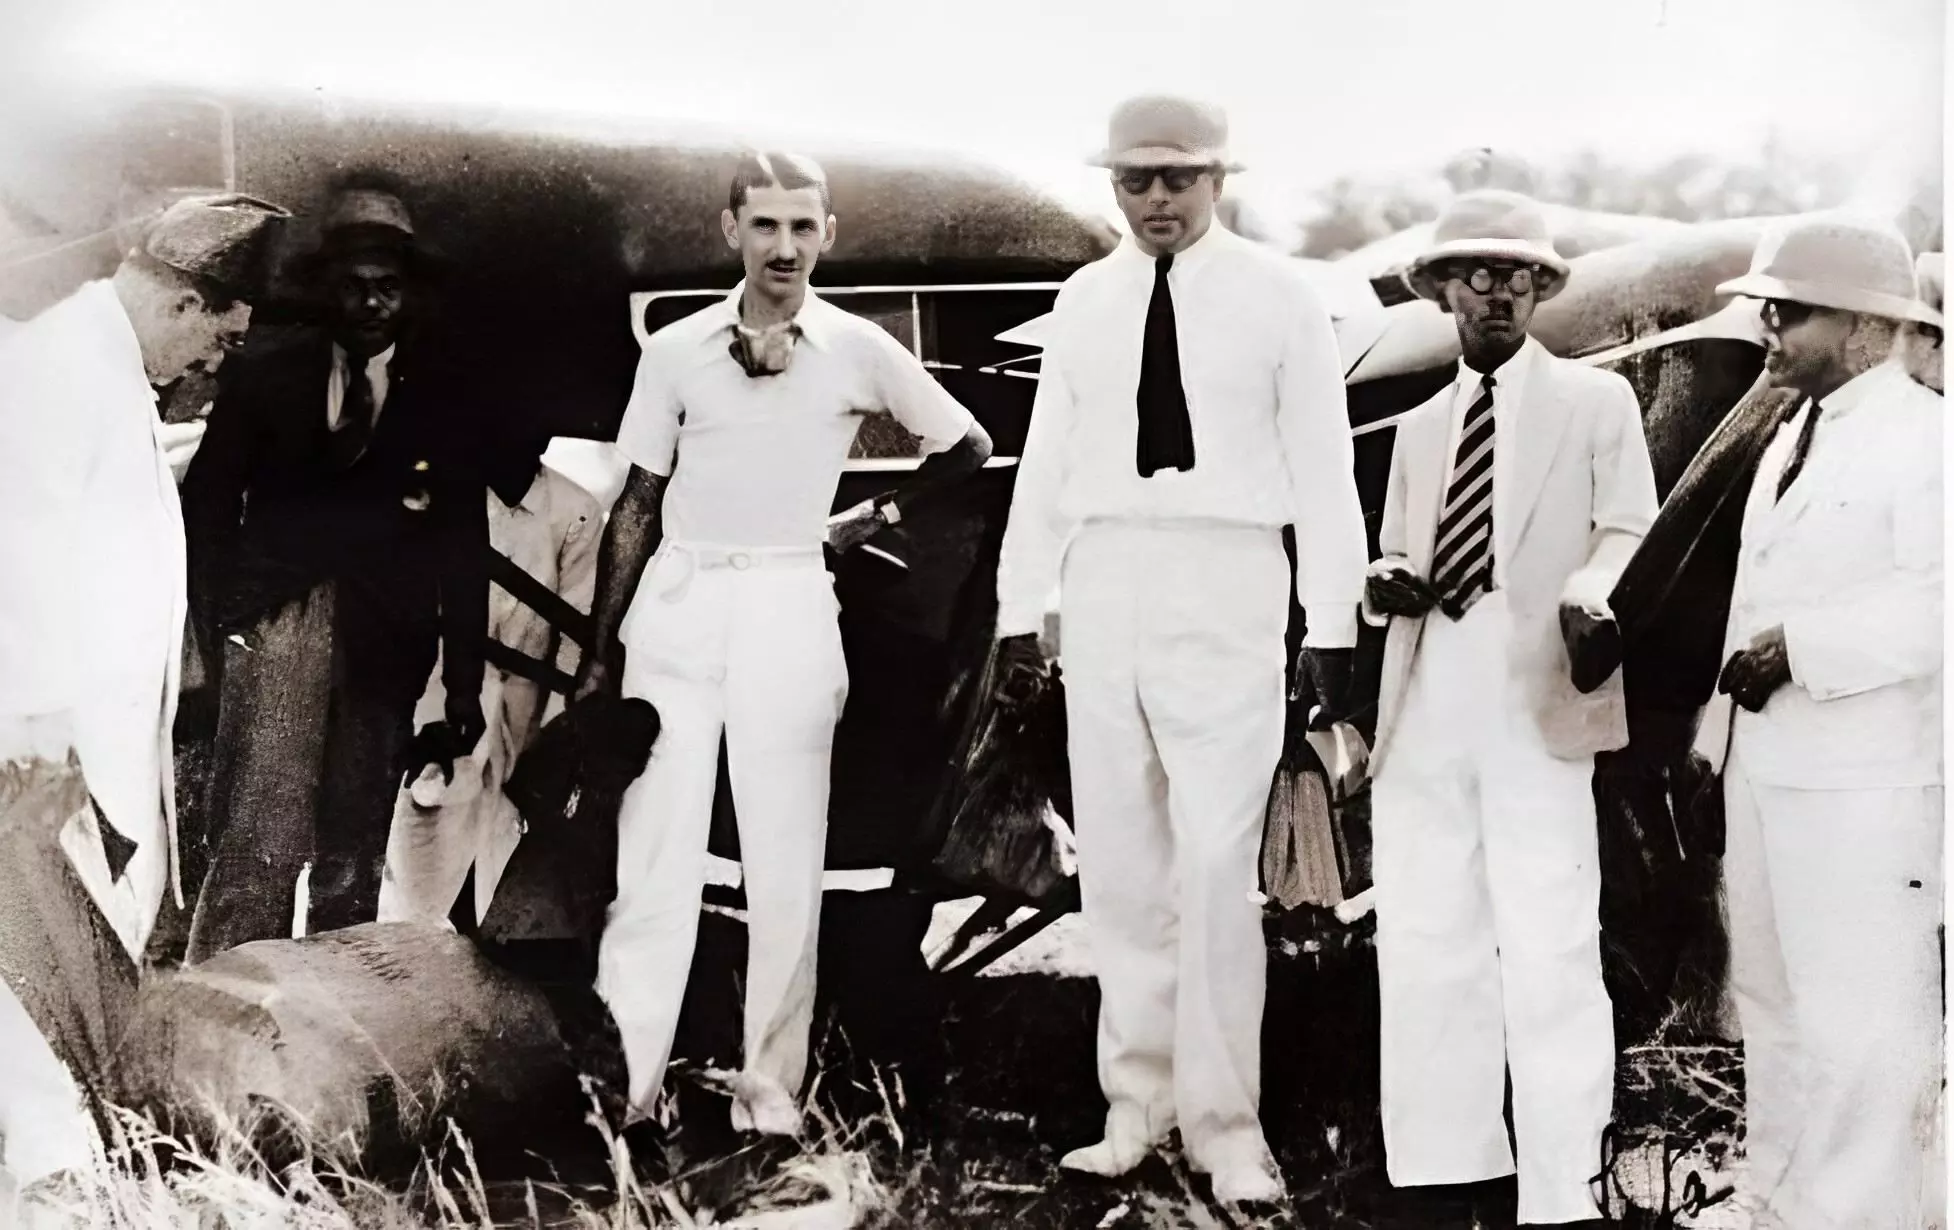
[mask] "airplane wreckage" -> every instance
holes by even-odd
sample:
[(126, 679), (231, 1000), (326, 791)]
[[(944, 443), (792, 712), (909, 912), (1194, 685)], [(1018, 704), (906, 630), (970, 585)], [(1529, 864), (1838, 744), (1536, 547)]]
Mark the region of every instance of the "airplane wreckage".
[[(623, 1088), (615, 1035), (582, 970), (549, 972), (499, 957), (533, 942), (572, 941), (587, 955), (604, 900), (552, 901), (564, 870), (526, 884), (513, 869), (480, 939), (401, 924), (246, 945), (192, 967), (136, 970), (66, 866), (54, 834), (87, 798), (72, 769), (0, 778), (0, 970), (95, 1094), (211, 1137), (220, 1123), (305, 1124), (309, 1139), (337, 1138), (371, 1169), (407, 1163), (442, 1140), (451, 1119), (484, 1150), (533, 1135), (545, 1121), (579, 1125), (589, 1106), (579, 1074)], [(137, 219), (180, 193), (226, 189), (267, 196), (299, 215), (279, 242), (284, 259), (304, 250), (330, 181), (345, 170), (385, 171), (401, 179), (448, 267), (440, 308), (484, 421), (518, 418), (542, 434), (602, 445), (622, 414), (640, 338), (724, 293), (740, 274), (716, 227), (736, 144), (707, 137), (616, 131), (576, 134), (559, 122), (174, 96), (116, 113), (84, 133), (48, 137), (43, 177), (0, 182), (10, 235), (0, 235), (0, 314), (23, 320), (114, 265)], [(821, 293), (890, 329), (984, 422), (997, 454), (977, 481), (905, 523), (889, 551), (836, 565), (852, 690), (836, 739), (829, 864), (834, 883), (895, 884), (927, 902), (970, 895), (931, 872), (933, 824), (962, 720), (943, 700), (984, 658), (999, 545), (1036, 384), (1039, 325), (1062, 279), (1118, 241), (1109, 226), (993, 170), (931, 157), (812, 149), (830, 171), (841, 238), (817, 271)], [(1720, 302), (1713, 287), (1745, 270), (1765, 220), (1635, 224), (1569, 225), (1574, 270), (1567, 291), (1538, 310), (1534, 333), (1554, 353), (1621, 371), (1637, 389), (1660, 490), (1667, 497), (1721, 422), (1766, 400), (1755, 305)], [(1658, 593), (1630, 629), (1626, 674), (1636, 743), (1597, 770), (1606, 866), (1619, 869), (1603, 894), (1613, 993), (1645, 1025), (1677, 996), (1717, 997), (1714, 841), (1690, 832), (1677, 790), (1697, 697), (1673, 682), (1669, 654), (1706, 651)], [(1431, 304), (1336, 295), (1359, 483), (1374, 538), (1396, 419), (1450, 381), (1459, 352), (1453, 324)], [(892, 424), (868, 423), (839, 486), (837, 509), (864, 499), (917, 461), (913, 442)], [(707, 890), (708, 908), (738, 910), (737, 841), (723, 769), (711, 851), (732, 873)], [(1672, 526), (1651, 538), (1639, 576), (1673, 576), (1661, 558), (1688, 556), (1695, 531)], [(304, 298), (288, 284), (255, 317), (253, 333), (304, 318)], [(602, 861), (602, 836), (532, 832), (526, 840)], [(1368, 628), (1359, 651), (1358, 700), (1375, 695), (1382, 638)], [(1685, 948), (1707, 946), (1697, 988), (1678, 986)], [(586, 456), (580, 478), (601, 489), (617, 476)], [(296, 1150), (295, 1138), (266, 1127), (260, 1146)], [(914, 955), (922, 928), (889, 941)]]

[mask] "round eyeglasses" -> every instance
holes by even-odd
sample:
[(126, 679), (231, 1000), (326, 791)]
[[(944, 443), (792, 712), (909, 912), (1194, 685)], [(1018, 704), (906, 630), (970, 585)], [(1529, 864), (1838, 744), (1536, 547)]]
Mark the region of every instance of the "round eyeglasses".
[(1482, 295), (1491, 293), (1502, 282), (1513, 294), (1522, 295), (1532, 292), (1535, 284), (1535, 270), (1532, 266), (1510, 267), (1491, 267), (1482, 265), (1470, 268), (1469, 273), (1464, 269), (1455, 269), (1453, 276), (1460, 277), (1474, 292)]
[(1213, 168), (1176, 166), (1151, 168), (1133, 167), (1119, 168), (1115, 177), (1121, 188), (1130, 195), (1141, 195), (1149, 191), (1156, 179), (1163, 180), (1169, 192), (1179, 194), (1193, 187), (1203, 175)]

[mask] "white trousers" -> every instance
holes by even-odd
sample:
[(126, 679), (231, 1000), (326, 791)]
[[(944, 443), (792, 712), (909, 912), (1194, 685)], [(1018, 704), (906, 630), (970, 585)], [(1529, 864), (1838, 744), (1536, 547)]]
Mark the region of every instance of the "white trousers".
[[(1518, 1166), (1520, 1222), (1576, 1222), (1599, 1216), (1589, 1180), (1601, 1170), (1601, 1140), (1611, 1116), (1616, 1054), (1612, 1014), (1601, 972), (1598, 911), (1600, 880), (1591, 759), (1561, 760), (1551, 756), (1506, 664), (1512, 621), (1503, 590), (1484, 597), (1458, 622), (1437, 613), (1427, 616), (1393, 751), (1374, 785), (1373, 813), (1381, 1030), (1381, 1104), (1389, 1179), (1397, 1187), (1470, 1183), (1511, 1175)], [(1515, 1139), (1510, 1142), (1503, 1111), (1510, 1069)]]
[(1747, 778), (1741, 739), (1748, 714), (1739, 714), (1725, 781), (1727, 844), (1724, 864), (1732, 957), (1731, 977), (1743, 1033), (1746, 1071), (1747, 1192), (1758, 1226), (1895, 1230), (1947, 1225), (1941, 1140), (1942, 1024), (1941, 956), (1943, 792), (1939, 787), (1818, 791), (1769, 786)]
[(97, 1134), (78, 1085), (6, 982), (0, 980), (0, 1168), (15, 1187), (22, 1187), (62, 1170), (87, 1171), (92, 1165)]
[(471, 910), (478, 923), (485, 918), (501, 878), (523, 836), (523, 822), (518, 808), (502, 791), (532, 732), (511, 730), (503, 701), (507, 678), (493, 665), (487, 671), (481, 701), (489, 726), (473, 750), (453, 763), (453, 780), (444, 784), (437, 768), (397, 793), (378, 903), (378, 922), (411, 921), (439, 927), (450, 927), (450, 913), (472, 869), (476, 877)]
[(744, 1066), (748, 1076), (797, 1097), (805, 1076), (812, 1021), (833, 736), (847, 693), (847, 672), (837, 623), (838, 603), (818, 550), (782, 553), (665, 545), (648, 565), (622, 629), (626, 655), (623, 693), (652, 702), (662, 725), (647, 770), (624, 795), (619, 821), (618, 890), (600, 946), (598, 988), (619, 1026), (629, 1069), (631, 1105), (648, 1114), (664, 1081), (696, 938), (722, 729), (726, 740), (743, 863), (749, 947), (744, 995)]
[(1084, 527), (1067, 550), (1061, 585), (1061, 631), (1082, 905), (1101, 994), (1098, 1040), (1099, 1079), (1110, 1106), (1105, 1137), (1120, 1149), (1143, 1149), (1178, 1125), (1192, 1166), (1211, 1173), (1270, 1163), (1259, 1121), (1260, 1029), (1266, 986), (1266, 951), (1255, 893), (1264, 815), (1282, 740), (1285, 643), (1290, 570), (1278, 530), (1095, 522)]

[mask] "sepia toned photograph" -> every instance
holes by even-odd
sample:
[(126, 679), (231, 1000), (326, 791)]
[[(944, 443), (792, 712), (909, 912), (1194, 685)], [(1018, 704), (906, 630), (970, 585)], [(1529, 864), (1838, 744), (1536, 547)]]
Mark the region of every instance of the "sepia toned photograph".
[(1948, 11), (1938, 0), (1373, 0), (1369, 3), (531, 0), (13, 0), (0, 19), (0, 1230), (1248, 1230), (1515, 1230), (1947, 1230), (1943, 319)]

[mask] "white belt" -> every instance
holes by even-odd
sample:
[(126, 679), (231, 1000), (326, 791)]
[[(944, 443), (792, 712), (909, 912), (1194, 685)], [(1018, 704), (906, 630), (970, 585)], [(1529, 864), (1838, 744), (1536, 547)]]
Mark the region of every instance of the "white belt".
[(684, 569), (666, 584), (660, 594), (661, 600), (675, 604), (684, 598), (697, 571), (701, 569), (727, 569), (742, 571), (765, 567), (820, 565), (823, 559), (821, 547), (728, 547), (668, 541), (660, 546), (654, 560), (670, 555), (682, 558)]

